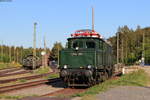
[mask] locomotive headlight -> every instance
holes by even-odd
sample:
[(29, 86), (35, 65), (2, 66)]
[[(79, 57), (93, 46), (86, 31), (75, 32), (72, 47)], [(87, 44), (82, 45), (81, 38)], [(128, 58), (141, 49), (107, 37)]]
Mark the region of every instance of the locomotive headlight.
[(77, 50), (79, 50), (79, 47), (74, 48)]
[(64, 69), (67, 69), (67, 65), (64, 65)]
[(90, 69), (93, 67), (90, 65), (88, 65), (87, 68)]

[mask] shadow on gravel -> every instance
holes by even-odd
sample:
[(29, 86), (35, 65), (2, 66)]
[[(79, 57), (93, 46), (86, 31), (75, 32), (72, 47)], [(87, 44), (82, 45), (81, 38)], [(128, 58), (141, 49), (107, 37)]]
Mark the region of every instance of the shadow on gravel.
[(59, 81), (54, 83), (48, 82), (45, 84), (50, 85), (53, 87), (58, 88), (66, 88), (67, 86), (63, 81)]
[(67, 86), (67, 84), (65, 84), (62, 80), (54, 83), (48, 82), (45, 84), (50, 85), (53, 87), (58, 88), (66, 88), (79, 89), (86, 89), (90, 87), (84, 86)]

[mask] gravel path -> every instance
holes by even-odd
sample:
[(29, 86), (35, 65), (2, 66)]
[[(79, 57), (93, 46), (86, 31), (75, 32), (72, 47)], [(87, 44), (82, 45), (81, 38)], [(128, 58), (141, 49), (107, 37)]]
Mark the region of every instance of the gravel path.
[(142, 87), (126, 86), (122, 86), (114, 88), (113, 88), (108, 91), (102, 93), (96, 96), (97, 100), (150, 100), (150, 87)]

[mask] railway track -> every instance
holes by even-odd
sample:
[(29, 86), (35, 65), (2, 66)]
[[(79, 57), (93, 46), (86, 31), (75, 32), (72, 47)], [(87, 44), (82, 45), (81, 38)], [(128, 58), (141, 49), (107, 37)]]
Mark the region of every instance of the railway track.
[[(0, 88), (0, 94), (1, 94), (13, 91), (14, 92), (16, 91), (14, 90), (19, 90), (21, 89), (28, 88), (44, 84), (48, 82), (52, 83), (56, 83), (60, 81), (61, 83), (61, 79), (59, 78), (54, 78), (56, 79), (51, 79), (47, 80), (47, 79), (36, 81), (34, 81), (26, 83), (18, 84), (9, 86), (1, 87)], [(87, 91), (88, 88), (80, 88), (82, 89), (78, 88), (63, 88), (65, 89), (61, 89), (54, 92), (49, 93), (42, 95), (41, 96), (41, 97), (48, 96), (56, 97), (62, 95), (62, 94), (66, 97), (68, 97), (74, 95), (74, 94), (83, 92)], [(111, 77), (113, 78), (109, 78), (114, 80), (119, 79), (117, 78), (119, 77), (115, 78), (116, 76)]]
[(5, 70), (16, 68), (18, 67), (9, 67), (11, 68), (6, 68), (0, 69), (0, 71)]
[(37, 75), (29, 76), (17, 78), (12, 79), (0, 80), (0, 84), (2, 84), (14, 81), (25, 79), (26, 80), (30, 80), (39, 78), (50, 75), (50, 74), (54, 74), (54, 72), (50, 72), (48, 73)]
[(0, 94), (13, 91), (16, 90), (23, 89), (24, 88), (36, 86), (47, 83), (48, 82), (52, 83), (57, 82), (62, 80), (59, 78), (55, 78), (53, 79), (47, 79), (41, 80), (30, 82), (20, 84), (12, 85), (8, 86), (0, 87)]
[[(82, 87), (82, 85), (80, 89), (80, 87), (70, 88), (68, 87), (57, 91), (53, 92), (47, 94), (41, 95), (42, 97), (47, 96), (57, 97), (62, 95), (62, 94), (66, 97), (68, 97), (74, 95), (74, 94), (84, 92), (88, 90), (88, 87)], [(119, 79), (119, 76), (117, 75), (120, 75), (120, 71), (119, 73), (116, 73), (115, 76), (111, 77), (110, 80), (115, 80)], [(99, 84), (101, 84), (100, 82)]]
[(14, 75), (25, 74), (25, 73), (34, 72), (30, 70), (25, 70), (23, 71), (11, 73), (0, 74), (0, 77), (4, 77)]
[(120, 72), (115, 72), (112, 77), (121, 76), (122, 75), (122, 71), (118, 71)]
[(23, 69), (21, 68), (10, 68), (12, 69), (0, 70), (0, 75), (1, 75), (11, 72), (17, 71)]

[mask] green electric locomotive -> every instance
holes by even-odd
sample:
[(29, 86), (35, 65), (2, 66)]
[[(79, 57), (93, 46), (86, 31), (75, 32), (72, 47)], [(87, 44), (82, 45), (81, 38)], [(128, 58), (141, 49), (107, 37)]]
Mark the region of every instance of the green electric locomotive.
[(87, 29), (83, 29), (85, 30), (77, 30), (73, 35), (72, 33), (70, 38), (68, 38), (68, 47), (64, 49), (59, 52), (59, 60), (60, 76), (64, 81), (64, 82), (68, 84), (68, 86), (91, 86), (95, 84), (103, 81), (107, 79), (112, 76), (114, 68), (113, 69), (112, 47), (106, 42), (105, 42), (99, 34), (93, 30)]

